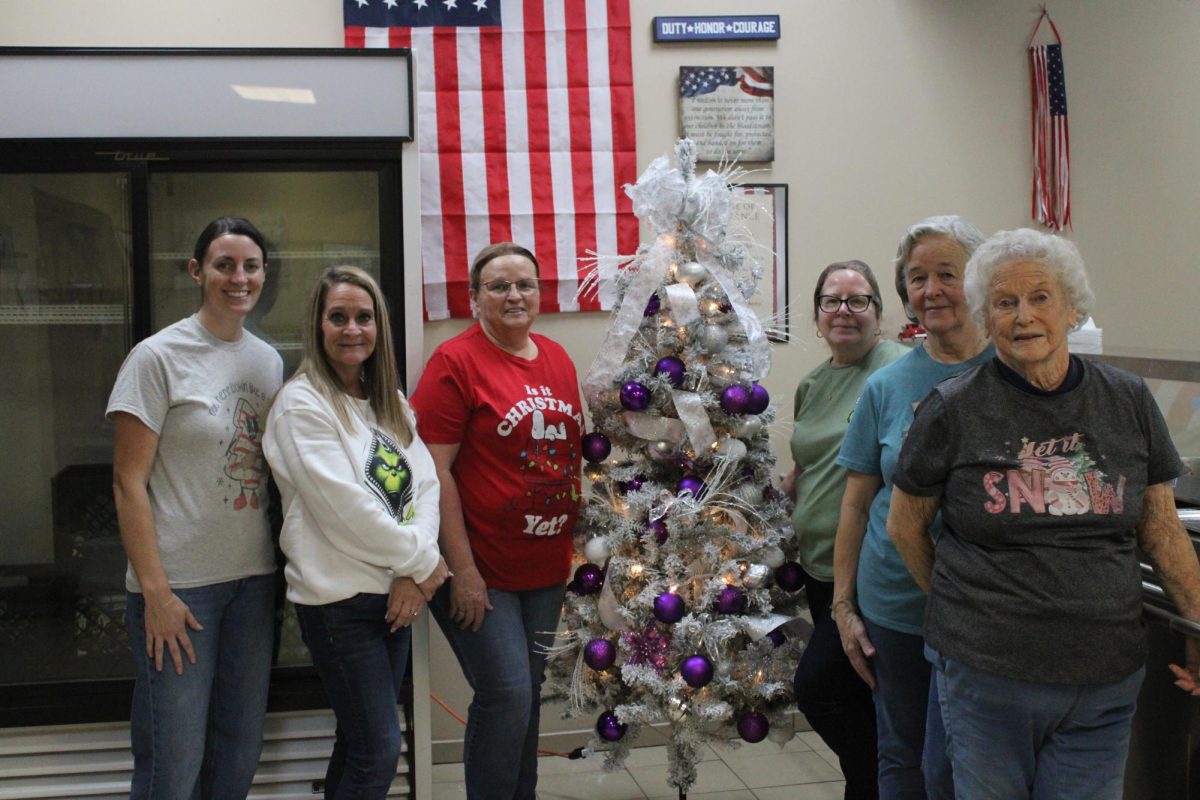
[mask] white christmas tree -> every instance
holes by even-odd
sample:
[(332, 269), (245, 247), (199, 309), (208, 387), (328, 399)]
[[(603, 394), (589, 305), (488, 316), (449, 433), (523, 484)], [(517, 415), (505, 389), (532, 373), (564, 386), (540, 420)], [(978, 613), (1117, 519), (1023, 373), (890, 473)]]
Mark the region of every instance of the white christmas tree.
[(774, 416), (767, 391), (758, 383), (769, 371), (769, 342), (747, 302), (762, 271), (734, 236), (728, 236), (736, 169), (696, 176), (694, 145), (686, 139), (676, 144), (676, 167), (659, 157), (627, 191), (638, 216), (658, 233), (614, 279), (619, 299), (610, 328), (583, 385), (594, 427), (582, 442), (591, 485), (577, 531), (580, 556), (564, 609), (565, 628), (550, 657), (545, 697), (566, 700), (566, 717), (598, 713), (591, 748), (607, 750), (608, 767), (619, 768), (643, 725), (665, 721), (669, 726), (669, 782), (683, 794), (694, 782), (702, 743), (712, 740), (790, 738), (791, 683), (802, 642), (782, 631), (801, 607), (799, 567), (784, 556), (791, 533), (789, 501), (769, 483), (775, 462), (766, 431)]

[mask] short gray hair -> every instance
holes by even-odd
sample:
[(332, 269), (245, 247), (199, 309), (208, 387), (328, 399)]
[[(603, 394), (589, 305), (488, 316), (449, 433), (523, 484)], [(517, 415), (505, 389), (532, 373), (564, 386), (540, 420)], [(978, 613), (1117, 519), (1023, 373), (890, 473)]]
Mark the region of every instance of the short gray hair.
[(926, 218), (908, 228), (899, 243), (895, 260), (895, 286), (909, 320), (916, 323), (917, 319), (909, 303), (906, 282), (906, 272), (907, 264), (912, 252), (923, 237), (930, 235), (941, 235), (950, 237), (963, 247), (969, 259), (986, 238), (977, 227), (960, 215), (940, 215)]
[(1095, 303), (1095, 297), (1089, 286), (1081, 254), (1074, 243), (1061, 237), (1026, 228), (1009, 231), (1000, 231), (991, 237), (974, 252), (967, 266), (964, 288), (972, 314), (981, 326), (985, 326), (991, 285), (994, 275), (1000, 268), (1016, 262), (1031, 261), (1045, 265), (1059, 282), (1077, 316), (1075, 329), (1082, 327), (1089, 319)]

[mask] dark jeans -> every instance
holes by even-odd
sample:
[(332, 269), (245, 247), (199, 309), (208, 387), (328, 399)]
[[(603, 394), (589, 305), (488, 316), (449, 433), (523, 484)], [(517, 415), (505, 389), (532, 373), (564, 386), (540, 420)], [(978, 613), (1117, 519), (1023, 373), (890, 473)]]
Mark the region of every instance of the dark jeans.
[(886, 628), (863, 616), (867, 633), (877, 652), (871, 662), (876, 678), (874, 697), (877, 718), (880, 796), (887, 800), (955, 800), (955, 790), (936, 682), (931, 681), (931, 668), (924, 654), (923, 637)]
[(834, 585), (805, 574), (804, 581), (814, 628), (795, 673), (795, 695), (798, 709), (839, 759), (846, 781), (845, 800), (875, 800), (879, 797), (875, 709), (870, 688), (857, 674), (844, 652), (837, 627), (830, 614)]
[(385, 618), (387, 595), (361, 593), (343, 601), (319, 606), (295, 605), (301, 632), (337, 720), (335, 743), (326, 774), (324, 797), (328, 800), (362, 800), (385, 797), (396, 773), (403, 745), (397, 707), (412, 635), (407, 627), (392, 633)]
[(553, 643), (561, 610), (565, 586), (560, 585), (525, 591), (506, 591), (489, 588), (487, 593), (494, 610), (487, 612), (479, 631), (462, 630), (449, 619), (449, 581), (437, 593), (429, 607), (457, 657), (474, 694), (469, 710), (464, 743), (464, 769), (468, 800), (536, 800), (537, 749), (540, 714), (540, 692), (544, 677), (545, 649)]
[(187, 631), (197, 657), (197, 664), (185, 663), (182, 675), (177, 675), (169, 655), (164, 654), (164, 667), (160, 673), (145, 653), (145, 602), (141, 593), (127, 594), (127, 625), (137, 671), (131, 714), (131, 739), (134, 767), (130, 797), (136, 800), (199, 800), (247, 797), (258, 764), (265, 716), (273, 645), (274, 575), (264, 575), (174, 591), (205, 629)]

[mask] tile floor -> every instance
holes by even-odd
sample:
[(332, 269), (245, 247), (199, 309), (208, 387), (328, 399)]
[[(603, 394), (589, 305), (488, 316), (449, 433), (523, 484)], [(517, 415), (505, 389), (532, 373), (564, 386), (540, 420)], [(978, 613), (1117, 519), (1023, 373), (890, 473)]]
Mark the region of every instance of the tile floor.
[[(754, 745), (743, 744), (739, 749), (708, 749), (698, 768), (698, 779), (688, 792), (688, 800), (839, 800), (843, 797), (844, 783), (835, 757), (813, 731), (799, 733), (784, 746), (767, 741)], [(667, 756), (665, 746), (636, 748), (630, 755), (623, 770), (612, 773), (602, 771), (603, 758), (599, 756), (574, 761), (552, 756), (540, 758), (538, 800), (677, 800), (677, 791), (666, 783)], [(466, 797), (461, 763), (434, 765), (434, 800), (459, 800)]]

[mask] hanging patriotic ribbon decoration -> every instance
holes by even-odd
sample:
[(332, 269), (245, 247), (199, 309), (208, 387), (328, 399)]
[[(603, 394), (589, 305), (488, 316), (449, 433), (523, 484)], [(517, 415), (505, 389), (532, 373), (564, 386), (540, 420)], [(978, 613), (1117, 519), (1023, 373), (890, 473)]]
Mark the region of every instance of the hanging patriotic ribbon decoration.
[[(1071, 224), (1070, 193), (1069, 135), (1061, 36), (1044, 5), (1029, 41), (1032, 81), (1033, 219), (1058, 231)], [(1043, 19), (1048, 22), (1057, 43), (1037, 45), (1033, 43)]]

